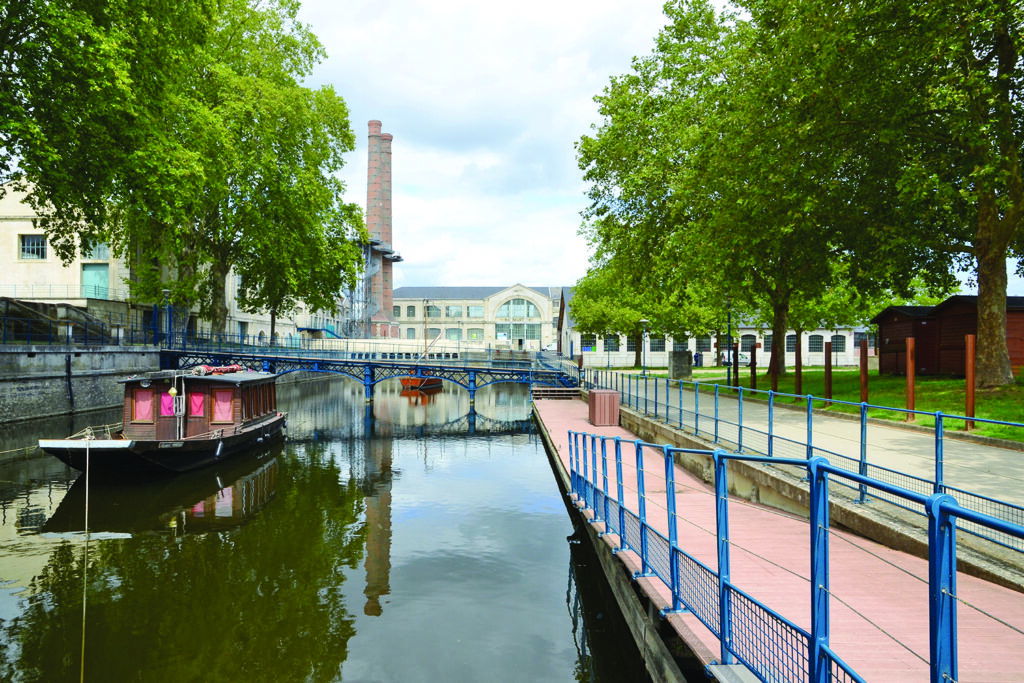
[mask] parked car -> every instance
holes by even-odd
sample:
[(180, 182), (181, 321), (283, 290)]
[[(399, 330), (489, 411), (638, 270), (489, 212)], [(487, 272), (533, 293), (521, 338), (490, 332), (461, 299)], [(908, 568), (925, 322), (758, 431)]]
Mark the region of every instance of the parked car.
[[(738, 366), (750, 366), (751, 362), (750, 354), (746, 352), (738, 352)], [(732, 366), (732, 352), (729, 350), (725, 350), (722, 355), (722, 361), (725, 366)]]
[(558, 349), (558, 342), (552, 342), (543, 347), (544, 351), (552, 352), (556, 352)]

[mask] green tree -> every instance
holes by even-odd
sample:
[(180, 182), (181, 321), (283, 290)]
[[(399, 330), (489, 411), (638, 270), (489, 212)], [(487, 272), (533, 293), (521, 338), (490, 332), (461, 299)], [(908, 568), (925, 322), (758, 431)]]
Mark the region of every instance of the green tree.
[(867, 3), (782, 2), (767, 0), (746, 2), (753, 18), (783, 46), (777, 68), (791, 80), (793, 99), (803, 103), (807, 111), (803, 126), (831, 135), (830, 158), (844, 159), (851, 172), (837, 179), (833, 198), (845, 193), (857, 198), (855, 220), (889, 258), (901, 250), (915, 250), (935, 260), (973, 266), (978, 284), (978, 386), (999, 386), (1013, 381), (1005, 338), (1006, 257), (1020, 255), (1024, 240), (1021, 225), (1024, 197), (1019, 155), (1024, 141), (1021, 95), (1024, 67), (1021, 46), (1024, 11), (1020, 3), (948, 0), (922, 4), (891, 1)]

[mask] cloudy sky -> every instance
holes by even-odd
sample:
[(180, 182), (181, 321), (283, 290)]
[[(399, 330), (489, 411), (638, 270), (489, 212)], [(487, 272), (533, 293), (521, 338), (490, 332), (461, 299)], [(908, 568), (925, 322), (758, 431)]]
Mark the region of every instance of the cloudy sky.
[(648, 52), (664, 20), (661, 0), (568, 0), (495, 3), (462, 0), (304, 1), (301, 16), (325, 45), (328, 55), (310, 79), (309, 85), (332, 84), (347, 103), (359, 147), (349, 156), (345, 173), (349, 200), (366, 207), (367, 120), (378, 119), (392, 136), (394, 246), (405, 261), (396, 265), (395, 285), (571, 285), (586, 271), (588, 256), (586, 243), (577, 235), (586, 189), (575, 161), (574, 143), (598, 120), (593, 99), (613, 75), (629, 71), (631, 57)]

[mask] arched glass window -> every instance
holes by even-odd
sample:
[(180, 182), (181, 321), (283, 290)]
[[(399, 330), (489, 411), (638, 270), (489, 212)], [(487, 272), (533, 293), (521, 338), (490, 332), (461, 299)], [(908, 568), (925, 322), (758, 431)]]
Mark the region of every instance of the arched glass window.
[(711, 352), (711, 340), (709, 335), (701, 335), (696, 338), (696, 351), (701, 352)]
[(754, 347), (756, 343), (756, 335), (752, 334), (745, 334), (741, 336), (740, 345), (740, 351), (749, 353)]
[(786, 352), (795, 352), (797, 347), (797, 334), (790, 334), (786, 336)]
[(534, 303), (528, 300), (520, 298), (515, 298), (507, 301), (497, 308), (496, 319), (541, 318), (540, 311)]
[(846, 337), (843, 335), (831, 335), (832, 351), (835, 352), (846, 352)]
[(823, 352), (824, 348), (823, 343), (823, 336), (818, 334), (811, 334), (808, 339), (808, 352)]

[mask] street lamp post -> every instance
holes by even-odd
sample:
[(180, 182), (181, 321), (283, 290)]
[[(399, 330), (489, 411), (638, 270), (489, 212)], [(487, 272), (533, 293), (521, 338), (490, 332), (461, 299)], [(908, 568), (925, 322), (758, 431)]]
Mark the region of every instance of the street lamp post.
[(647, 325), (650, 321), (646, 319), (642, 319), (639, 321), (643, 326), (643, 330), (641, 342), (642, 346), (642, 361), (643, 365), (642, 376), (646, 377), (646, 335)]

